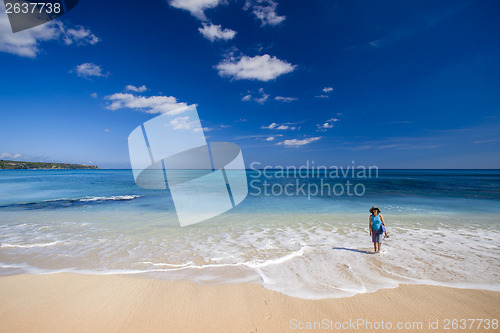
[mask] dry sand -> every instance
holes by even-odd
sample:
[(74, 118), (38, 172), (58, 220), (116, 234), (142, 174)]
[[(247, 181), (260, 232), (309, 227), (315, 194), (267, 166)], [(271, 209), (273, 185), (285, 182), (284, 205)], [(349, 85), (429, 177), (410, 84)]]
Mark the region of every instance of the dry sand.
[[(84, 275), (64, 273), (46, 275), (23, 275), (0, 277), (0, 332), (213, 332), (367, 332), (366, 325), (345, 327), (350, 323), (359, 320), (371, 321), (373, 328), (383, 320), (385, 328), (391, 322), (394, 332), (498, 332), (500, 329), (479, 329), (453, 330), (451, 324), (449, 330), (444, 329), (445, 319), (500, 319), (500, 292), (417, 285), (403, 285), (394, 289), (388, 289), (341, 299), (307, 300), (294, 298), (250, 284), (202, 286), (186, 281), (166, 281), (126, 276)], [(320, 322), (331, 325), (330, 329), (299, 329), (299, 325), (307, 325), (307, 322)], [(414, 326), (413, 322), (421, 322), (422, 327), (416, 326), (412, 329), (395, 329), (399, 321)], [(439, 329), (429, 329), (429, 320), (434, 323), (438, 320)], [(392, 330), (372, 329), (378, 332)]]

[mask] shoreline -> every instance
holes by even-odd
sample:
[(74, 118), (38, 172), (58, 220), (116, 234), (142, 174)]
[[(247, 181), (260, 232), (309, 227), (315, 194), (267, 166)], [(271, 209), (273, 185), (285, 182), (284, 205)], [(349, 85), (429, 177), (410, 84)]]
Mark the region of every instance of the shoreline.
[[(425, 227), (416, 228), (405, 226), (417, 216), (405, 214), (392, 225), (392, 237), (382, 245), (382, 253), (375, 255), (364, 225), (355, 221), (364, 214), (343, 214), (317, 213), (312, 220), (307, 214), (278, 214), (282, 220), (275, 222), (274, 214), (255, 214), (251, 223), (244, 219), (246, 215), (233, 213), (221, 217), (218, 223), (208, 223), (196, 228), (179, 228), (173, 223), (165, 226), (160, 213), (153, 215), (150, 223), (140, 222), (141, 216), (125, 212), (112, 211), (106, 215), (95, 211), (71, 215), (70, 223), (44, 222), (48, 216), (35, 210), (25, 214), (15, 229), (6, 222), (5, 233), (13, 235), (12, 239), (4, 239), (0, 247), (1, 275), (65, 273), (99, 275), (111, 274), (170, 280), (186, 280), (202, 284), (237, 283), (260, 283), (265, 288), (291, 296), (307, 299), (340, 298), (363, 292), (373, 292), (382, 288), (393, 288), (400, 284), (432, 285), (455, 288), (499, 291), (497, 256), (497, 226), (476, 228), (459, 224), (450, 229), (434, 216)], [(465, 238), (469, 240), (468, 248), (457, 246)], [(55, 216), (49, 220), (70, 220), (51, 212)], [(9, 222), (8, 211), (1, 216)], [(419, 244), (418, 239), (426, 239), (426, 245)], [(104, 229), (109, 220), (114, 224)], [(14, 216), (12, 225), (17, 225)], [(218, 244), (214, 248), (207, 244)], [(285, 219), (289, 225), (280, 222)]]
[[(372, 293), (364, 293), (349, 297), (314, 300), (296, 298), (266, 289), (260, 285), (247, 283), (224, 285), (201, 285), (187, 281), (172, 281), (120, 275), (88, 275), (69, 273), (55, 273), (44, 275), (23, 274), (0, 277), (0, 308), (1, 332), (65, 332), (69, 331), (86, 332), (140, 332), (290, 332), (327, 331), (356, 332), (379, 331), (390, 322), (394, 331), (398, 324), (414, 326), (409, 329), (401, 329), (406, 332), (434, 332), (445, 329), (447, 319), (451, 330), (452, 319), (500, 319), (500, 292), (476, 289), (460, 289), (440, 286), (403, 284), (393, 289), (382, 289)], [(483, 321), (481, 327), (461, 331), (490, 332), (499, 330), (487, 329)], [(429, 327), (437, 323), (438, 328)]]

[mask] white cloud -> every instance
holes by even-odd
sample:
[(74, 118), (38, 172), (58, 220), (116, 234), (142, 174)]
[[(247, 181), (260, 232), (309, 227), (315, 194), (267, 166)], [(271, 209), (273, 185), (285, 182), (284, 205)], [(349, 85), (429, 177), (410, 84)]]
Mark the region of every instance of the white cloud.
[(273, 129), (279, 126), (279, 125), (273, 122), (274, 123), (269, 124), (271, 125), (265, 126), (261, 126), (262, 129)]
[(223, 29), (222, 30), (221, 25), (209, 24), (203, 23), (203, 28), (198, 29), (203, 36), (212, 42), (216, 41), (217, 40), (229, 40), (234, 38), (237, 32), (231, 29)]
[[(217, 130), (231, 127), (231, 125), (221, 124), (218, 125), (210, 127), (203, 127), (203, 131), (205, 131), (205, 132)], [(196, 127), (194, 130), (197, 131)]]
[(295, 97), (288, 97), (276, 96), (275, 99), (276, 101), (285, 102), (289, 103), (290, 102), (295, 101), (298, 99)]
[(290, 123), (278, 124), (274, 122), (267, 126), (261, 126), (261, 129), (267, 129), (286, 130), (294, 130), (299, 129), (295, 126), (289, 126), (294, 124)]
[(281, 16), (277, 15), (276, 11), (278, 3), (273, 0), (247, 0), (244, 7), (245, 10), (252, 9), (252, 13), (256, 16), (255, 17), (261, 21), (262, 26), (269, 25), (275, 26), (281, 23), (285, 20), (285, 16)]
[(300, 140), (297, 139), (285, 140), (281, 142), (277, 143), (277, 145), (281, 145), (293, 147), (297, 147), (309, 144), (318, 140), (322, 138), (320, 137), (310, 137), (312, 138), (308, 138)]
[(110, 130), (111, 129), (108, 128), (104, 129), (104, 132), (110, 132)]
[(268, 137), (264, 140), (267, 141), (271, 141), (275, 140), (275, 137), (271, 136), (272, 137)]
[(317, 125), (318, 131), (326, 131), (326, 130), (334, 127), (334, 124), (332, 123), (337, 122), (341, 120), (337, 118), (331, 118), (327, 120), (326, 121), (326, 122)]
[(77, 65), (74, 71), (76, 72), (78, 76), (86, 78), (93, 77), (91, 76), (100, 77), (105, 76), (105, 75), (102, 71), (102, 70), (101, 66), (91, 63), (83, 63), (85, 64)]
[(264, 104), (268, 99), (270, 95), (265, 93), (263, 88), (259, 88), (257, 94), (261, 95), (259, 96), (261, 97), (254, 97), (252, 94), (254, 93), (250, 91), (248, 91), (248, 94), (243, 97), (242, 100), (242, 101), (246, 102), (250, 101), (254, 101), (260, 104)]
[(219, 63), (216, 67), (218, 70), (220, 76), (227, 76), (237, 80), (245, 79), (252, 80), (268, 81), (275, 79), (281, 75), (294, 71), (297, 66), (266, 54), (260, 56), (258, 55), (253, 57), (245, 56), (238, 58), (230, 57)]
[[(244, 140), (248, 139), (263, 140), (267, 140), (265, 139), (269, 137), (269, 134), (261, 134), (257, 135), (250, 135), (238, 136), (233, 139), (236, 140)], [(281, 137), (284, 135), (282, 134), (273, 134), (273, 137)]]
[(70, 27), (59, 21), (52, 21), (36, 27), (16, 33), (12, 33), (7, 14), (5, 14), (5, 9), (4, 2), (0, 0), (0, 52), (4, 52), (13, 54), (24, 57), (35, 58), (41, 52), (40, 43), (45, 41), (58, 40), (62, 40), (67, 45), (74, 44), (78, 45), (95, 44), (101, 40), (88, 29), (81, 26)]
[(145, 85), (139, 86), (141, 87), (136, 87), (132, 85), (127, 85), (125, 88), (126, 91), (130, 91), (134, 92), (139, 93), (143, 92), (147, 90), (147, 87)]
[(95, 91), (93, 94), (92, 92), (90, 96), (93, 98), (97, 98), (98, 96), (98, 95)]
[(334, 126), (333, 124), (326, 122), (323, 124), (321, 124), (317, 125), (319, 129), (326, 129), (333, 128)]
[(255, 101), (260, 104), (264, 104), (267, 100), (269, 98), (269, 94), (263, 94), (263, 96), (259, 98), (254, 98)]
[(222, 4), (228, 3), (224, 0), (169, 0), (170, 7), (171, 6), (179, 9), (183, 9), (188, 11), (194, 16), (199, 19), (204, 21), (207, 20), (204, 11), (210, 8), (214, 8)]
[(0, 153), (0, 159), (16, 159), (22, 156), (23, 155), (16, 153), (18, 154), (6, 153)]
[(325, 87), (321, 90), (326, 94), (322, 94), (314, 97), (319, 98), (329, 98), (329, 95), (327, 95), (333, 91), (333, 88), (331, 87)]
[(13, 54), (24, 57), (35, 58), (40, 51), (39, 46), (39, 42), (43, 41), (54, 40), (59, 37), (59, 32), (56, 25), (50, 23), (27, 30), (16, 33), (12, 33), (11, 30), (7, 15), (2, 15), (0, 18), (0, 51)]
[(76, 28), (68, 28), (61, 22), (57, 22), (57, 26), (58, 25), (61, 32), (63, 42), (67, 45), (75, 44), (80, 45), (88, 44), (93, 45), (99, 42), (101, 40), (88, 29), (82, 26), (76, 26)]
[(105, 98), (111, 102), (111, 104), (107, 105), (107, 109), (111, 110), (115, 110), (123, 108), (127, 108), (137, 110), (142, 112), (154, 114), (157, 113), (166, 113), (187, 106), (187, 103), (179, 103), (175, 97), (169, 96), (138, 96), (128, 93), (116, 93)]

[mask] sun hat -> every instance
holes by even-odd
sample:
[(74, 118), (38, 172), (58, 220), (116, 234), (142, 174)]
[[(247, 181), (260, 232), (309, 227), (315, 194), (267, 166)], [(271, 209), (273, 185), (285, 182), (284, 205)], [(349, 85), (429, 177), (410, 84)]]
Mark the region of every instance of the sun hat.
[(379, 208), (376, 206), (372, 206), (374, 207), (370, 208), (369, 212), (373, 214), (373, 210), (376, 209), (380, 212), (379, 213), (381, 212)]

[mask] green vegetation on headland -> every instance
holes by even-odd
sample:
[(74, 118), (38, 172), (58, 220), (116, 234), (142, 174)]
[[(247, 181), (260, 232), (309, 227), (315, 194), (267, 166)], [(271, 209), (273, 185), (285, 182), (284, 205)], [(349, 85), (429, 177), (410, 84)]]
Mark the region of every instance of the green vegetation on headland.
[(98, 169), (99, 166), (91, 165), (60, 163), (33, 162), (19, 161), (0, 160), (0, 169)]

